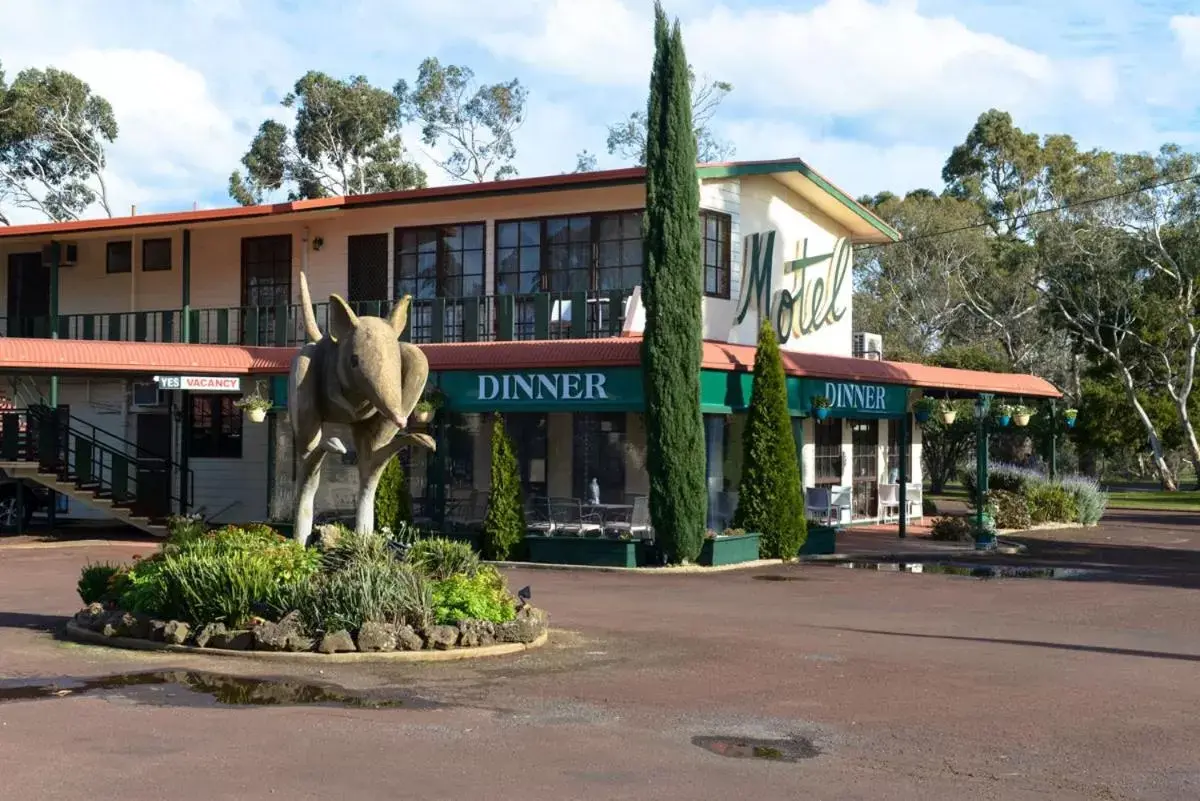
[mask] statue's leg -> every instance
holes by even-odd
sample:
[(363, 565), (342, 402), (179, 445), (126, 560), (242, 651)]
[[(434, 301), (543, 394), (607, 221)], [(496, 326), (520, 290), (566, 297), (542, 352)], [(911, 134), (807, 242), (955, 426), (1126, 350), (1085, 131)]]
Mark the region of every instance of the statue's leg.
[(295, 541), (303, 545), (307, 544), (313, 528), (314, 506), (315, 496), (320, 484), (320, 471), (327, 452), (323, 449), (317, 448), (302, 458), (302, 477), (301, 490), (298, 494), (293, 536)]
[(359, 491), (356, 512), (356, 532), (362, 534), (373, 533), (375, 529), (374, 512), (374, 504), (377, 487), (388, 460), (396, 451), (387, 451), (386, 444), (397, 430), (397, 426), (377, 416), (368, 421), (354, 425), (352, 428), (356, 451), (358, 455)]

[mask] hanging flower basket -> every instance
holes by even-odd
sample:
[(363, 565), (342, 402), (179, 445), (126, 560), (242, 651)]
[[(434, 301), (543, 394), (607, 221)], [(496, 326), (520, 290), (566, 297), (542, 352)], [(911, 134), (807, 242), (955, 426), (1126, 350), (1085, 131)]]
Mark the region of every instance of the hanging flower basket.
[(922, 397), (913, 404), (914, 415), (917, 422), (922, 424), (929, 421), (938, 404), (933, 398)]
[(821, 395), (816, 395), (811, 398), (813, 410), (816, 419), (822, 421), (826, 419), (830, 412), (831, 402), (828, 397)]
[(1023, 427), (1028, 426), (1031, 416), (1035, 413), (1033, 409), (1022, 405), (1018, 405), (1013, 410), (1013, 420), (1018, 427)]
[(427, 408), (425, 409), (418, 408), (414, 411), (413, 416), (414, 420), (419, 424), (428, 424), (432, 419), (434, 413), (432, 409)]
[(1013, 413), (1013, 407), (1007, 404), (1000, 404), (994, 407), (995, 416), (999, 425), (1003, 427), (1008, 426), (1011, 421)]
[(957, 415), (957, 409), (948, 401), (943, 401), (938, 408), (939, 414), (944, 425), (950, 426), (955, 422)]
[(272, 401), (262, 396), (256, 388), (254, 394), (243, 397), (234, 402), (234, 406), (245, 411), (250, 421), (256, 423), (260, 423), (265, 421), (267, 413), (273, 406)]
[(1068, 428), (1074, 428), (1076, 423), (1076, 418), (1078, 413), (1077, 410), (1073, 408), (1065, 409), (1064, 415), (1066, 424)]

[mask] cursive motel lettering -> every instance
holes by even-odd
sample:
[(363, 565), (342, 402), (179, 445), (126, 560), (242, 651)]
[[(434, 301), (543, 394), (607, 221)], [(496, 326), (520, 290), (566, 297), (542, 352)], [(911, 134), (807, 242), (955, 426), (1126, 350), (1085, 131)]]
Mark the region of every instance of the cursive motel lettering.
[(832, 408), (845, 408), (866, 411), (886, 411), (886, 391), (884, 386), (826, 382), (824, 394), (830, 399)]
[(481, 374), (478, 378), (478, 396), (481, 401), (503, 400), (508, 401), (536, 401), (609, 400), (605, 386), (607, 377), (602, 373), (580, 373)]
[(838, 238), (831, 252), (813, 256), (807, 256), (807, 239), (803, 240), (797, 259), (783, 261), (784, 276), (792, 276), (792, 287), (779, 290), (772, 299), (775, 230), (763, 234), (756, 233), (747, 237), (744, 251), (747, 259), (736, 322), (740, 324), (753, 304), (760, 317), (771, 320), (781, 342), (812, 333), (843, 318), (847, 310), (842, 300), (843, 288), (847, 288), (853, 257), (851, 245), (846, 238)]

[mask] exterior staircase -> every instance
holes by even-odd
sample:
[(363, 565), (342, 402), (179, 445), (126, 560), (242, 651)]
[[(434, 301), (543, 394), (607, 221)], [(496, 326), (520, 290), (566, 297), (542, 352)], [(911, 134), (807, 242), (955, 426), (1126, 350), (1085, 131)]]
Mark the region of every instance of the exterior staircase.
[[(172, 513), (185, 510), (188, 504), (179, 497), (179, 466), (172, 461), (149, 457), (134, 444), (69, 415), (66, 409), (39, 405), (26, 408), (0, 411), (0, 467), (12, 478), (27, 479), (102, 511), (148, 534), (165, 537), (168, 533), (167, 519)], [(187, 470), (186, 483), (190, 490), (192, 472)]]

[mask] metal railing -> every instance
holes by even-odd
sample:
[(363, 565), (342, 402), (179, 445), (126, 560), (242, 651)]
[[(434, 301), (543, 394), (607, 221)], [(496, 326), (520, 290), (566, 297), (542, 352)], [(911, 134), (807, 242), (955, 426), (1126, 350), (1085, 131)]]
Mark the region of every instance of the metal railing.
[[(598, 338), (619, 335), (624, 327), (626, 306), (632, 289), (601, 291), (531, 293), (413, 300), (403, 338), (419, 344), (436, 343)], [(297, 303), (274, 306), (240, 306), (190, 309), (188, 341), (194, 344), (227, 344), (293, 347), (305, 342), (302, 309)], [(183, 342), (183, 310), (177, 309), (59, 315), (57, 336), (62, 339), (128, 342)], [(0, 336), (49, 338), (51, 329), (48, 317), (0, 317)], [(386, 316), (394, 304), (390, 301), (360, 301), (349, 304), (357, 314)], [(328, 330), (328, 302), (313, 304), (320, 329)]]

